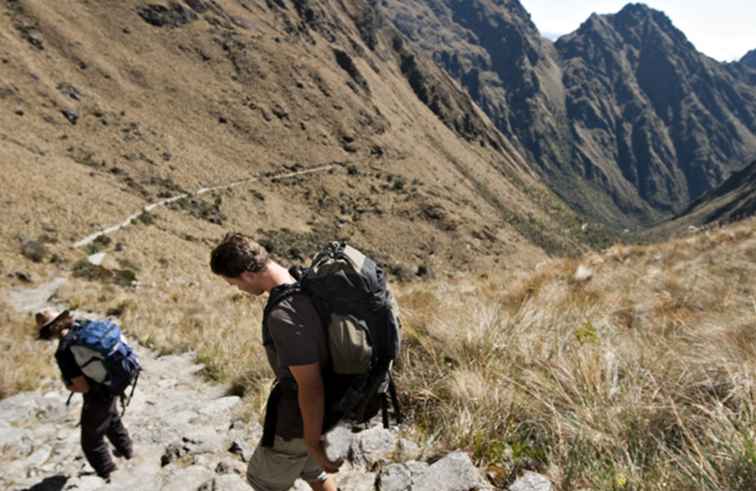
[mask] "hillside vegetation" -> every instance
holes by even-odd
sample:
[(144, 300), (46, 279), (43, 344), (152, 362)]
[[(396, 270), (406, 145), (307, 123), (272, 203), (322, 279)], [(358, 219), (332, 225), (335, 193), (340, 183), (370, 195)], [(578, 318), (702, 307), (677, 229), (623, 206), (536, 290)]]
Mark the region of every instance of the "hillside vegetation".
[[(404, 430), (415, 438), (441, 447), (469, 449), (497, 485), (503, 486), (525, 468), (545, 472), (562, 489), (752, 489), (756, 482), (756, 337), (756, 219), (727, 227), (703, 231), (654, 246), (614, 246), (604, 253), (541, 262), (535, 269), (492, 269), (484, 275), (460, 275), (441, 281), (396, 286), (404, 321), (404, 351), (399, 367), (398, 385), (410, 422)], [(247, 416), (259, 418), (271, 377), (259, 339), (260, 302), (232, 290), (200, 269), (175, 275), (158, 290), (146, 286), (133, 291), (73, 278), (57, 296), (63, 304), (120, 315), (129, 335), (162, 353), (196, 349), (208, 377), (231, 384), (236, 393), (245, 395)], [(0, 361), (0, 395), (32, 388), (52, 372), (42, 343), (31, 341), (30, 318), (8, 313), (2, 318), (10, 334), (2, 346), (11, 354)]]
[(654, 246), (619, 246), (575, 260), (551, 260), (517, 280), (494, 271), (477, 279), (404, 290), (400, 300), (404, 309), (406, 345), (400, 385), (413, 410), (414, 430), (427, 438), (471, 449), (501, 486), (524, 468), (541, 469), (562, 489), (670, 489), (747, 490), (756, 487), (756, 283), (756, 219), (735, 226), (705, 231)]

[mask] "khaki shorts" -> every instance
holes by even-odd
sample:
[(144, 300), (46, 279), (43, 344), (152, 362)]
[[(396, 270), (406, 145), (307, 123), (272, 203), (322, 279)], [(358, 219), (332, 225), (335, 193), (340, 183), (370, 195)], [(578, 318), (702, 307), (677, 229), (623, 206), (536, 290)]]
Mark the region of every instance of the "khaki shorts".
[(327, 475), (323, 470), (307, 452), (307, 448), (303, 439), (285, 440), (276, 435), (273, 447), (269, 448), (258, 445), (248, 465), (247, 472), (247, 480), (256, 491), (287, 491), (293, 486), (296, 479), (300, 478), (308, 482), (321, 481), (327, 480)]

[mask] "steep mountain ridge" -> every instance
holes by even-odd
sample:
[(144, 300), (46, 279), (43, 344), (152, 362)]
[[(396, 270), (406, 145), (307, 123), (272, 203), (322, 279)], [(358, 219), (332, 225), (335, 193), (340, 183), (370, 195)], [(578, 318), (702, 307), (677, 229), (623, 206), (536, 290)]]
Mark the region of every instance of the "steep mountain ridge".
[(384, 2), (387, 13), (401, 31), (408, 35), (419, 49), (428, 52), (458, 81), (523, 153), (530, 155), (554, 190), (577, 209), (610, 223), (626, 225), (648, 224), (683, 210), (693, 198), (721, 183), (756, 146), (756, 85), (745, 67), (721, 64), (699, 53), (665, 15), (642, 4), (630, 4), (614, 15), (593, 15), (575, 32), (561, 37), (553, 44), (541, 37), (523, 6), (516, 0), (499, 1), (412, 0)]

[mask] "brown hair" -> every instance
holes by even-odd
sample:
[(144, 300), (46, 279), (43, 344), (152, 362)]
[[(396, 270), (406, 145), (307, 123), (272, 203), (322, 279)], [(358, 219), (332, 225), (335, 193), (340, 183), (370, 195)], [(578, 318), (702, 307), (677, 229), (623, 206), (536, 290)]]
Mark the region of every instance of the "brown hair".
[(264, 269), (270, 260), (268, 253), (262, 246), (239, 233), (227, 233), (218, 245), (211, 251), (210, 267), (215, 274), (231, 278), (237, 278), (244, 272), (259, 272)]

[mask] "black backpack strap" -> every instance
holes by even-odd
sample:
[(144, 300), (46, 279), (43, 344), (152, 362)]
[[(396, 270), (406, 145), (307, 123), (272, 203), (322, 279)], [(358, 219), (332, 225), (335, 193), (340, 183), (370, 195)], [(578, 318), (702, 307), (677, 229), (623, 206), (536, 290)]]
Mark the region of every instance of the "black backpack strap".
[(262, 447), (272, 448), (274, 444), (275, 434), (277, 423), (279, 402), (282, 394), (282, 388), (280, 383), (276, 382), (271, 390), (266, 404), (262, 438), (261, 443)]
[(130, 404), (132, 399), (140, 376), (141, 370), (138, 370), (134, 379), (130, 393), (127, 399), (125, 393), (120, 396), (121, 398), (122, 410), (121, 417), (124, 416), (127, 408)]
[(286, 299), (296, 294), (304, 292), (301, 286), (298, 282), (276, 290), (275, 293), (271, 292), (263, 312), (263, 324), (264, 326), (270, 313), (276, 306)]

